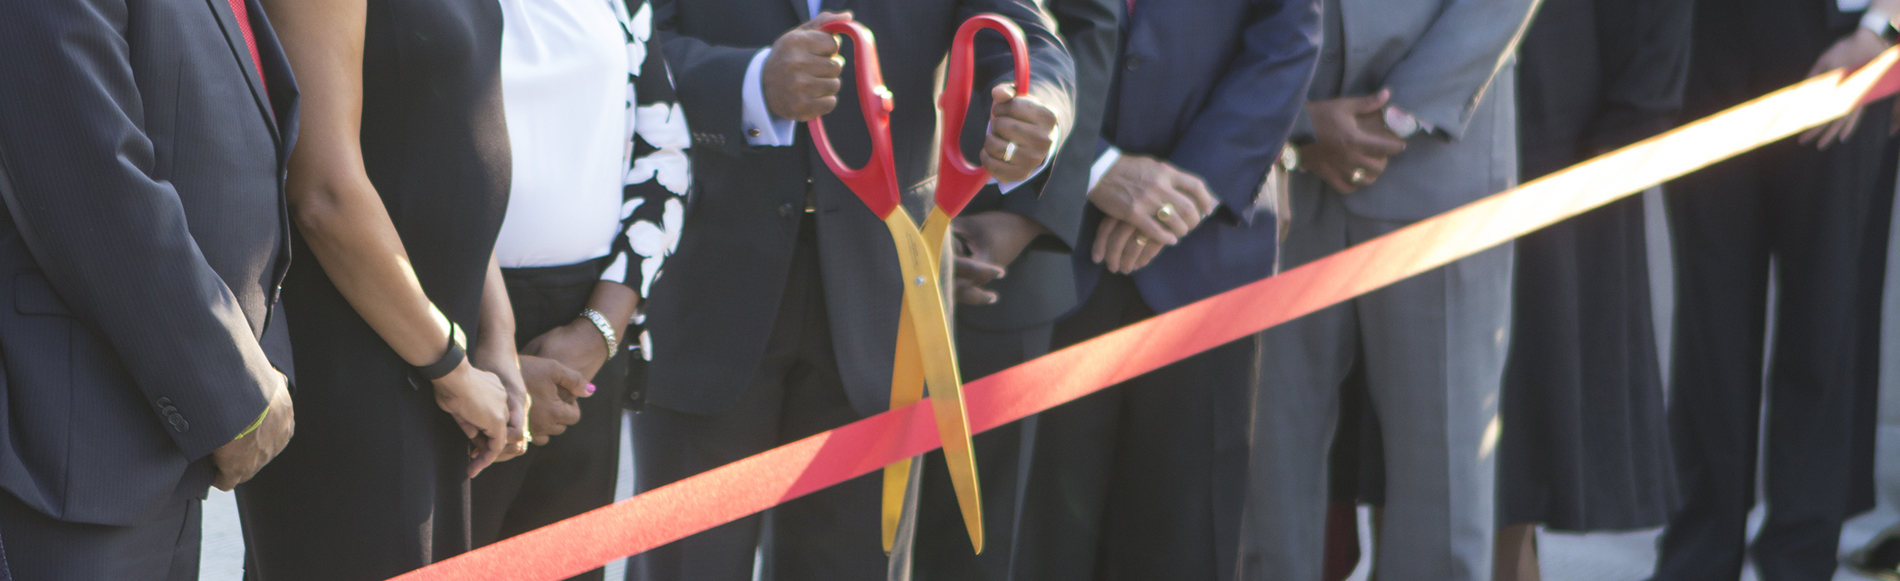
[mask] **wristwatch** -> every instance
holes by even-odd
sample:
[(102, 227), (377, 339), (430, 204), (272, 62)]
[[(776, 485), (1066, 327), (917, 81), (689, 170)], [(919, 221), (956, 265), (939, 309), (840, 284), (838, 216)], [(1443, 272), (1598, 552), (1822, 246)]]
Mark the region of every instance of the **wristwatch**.
[(1394, 107), (1389, 106), (1382, 108), (1382, 115), (1385, 123), (1389, 129), (1401, 139), (1408, 139), (1420, 130), (1421, 124), (1417, 118)]
[(1900, 29), (1896, 29), (1893, 20), (1892, 15), (1880, 10), (1870, 8), (1865, 12), (1860, 20), (1859, 26), (1874, 33), (1886, 43), (1891, 46), (1900, 40)]

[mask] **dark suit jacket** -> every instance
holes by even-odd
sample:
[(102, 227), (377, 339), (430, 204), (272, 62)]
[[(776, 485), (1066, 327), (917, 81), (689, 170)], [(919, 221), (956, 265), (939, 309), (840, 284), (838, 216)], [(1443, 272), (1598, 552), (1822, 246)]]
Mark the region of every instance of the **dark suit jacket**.
[[(1037, 240), (1007, 268), (1007, 276), (986, 286), (998, 294), (998, 302), (992, 305), (957, 305), (956, 314), (961, 323), (988, 331), (1018, 330), (1050, 323), (1076, 306), (1074, 271), (1069, 257), (1079, 236), (1083, 212), (1087, 204), (1088, 178), (1097, 154), (1094, 144), (1099, 141), (1102, 117), (1119, 50), (1120, 18), (1126, 4), (1121, 0), (1048, 0), (1047, 8), (1053, 15), (1075, 66), (1074, 123), (1065, 142), (1076, 146), (1062, 148), (1034, 186), (1039, 186), (1041, 195), (1001, 194), (997, 187), (988, 187), (963, 211), (963, 216), (996, 209), (1030, 217), (1051, 232)], [(983, 116), (972, 116), (967, 122), (964, 140), (970, 158), (975, 160), (988, 119)], [(973, 107), (988, 107), (988, 98)], [(960, 349), (975, 347), (961, 344)]]
[[(1126, 26), (1118, 75), (1112, 86), (1102, 129), (1103, 141), (1129, 153), (1155, 156), (1203, 178), (1220, 203), (1220, 209), (1175, 246), (1161, 251), (1150, 264), (1132, 275), (1145, 300), (1154, 311), (1166, 311), (1272, 275), (1277, 257), (1276, 230), (1272, 220), (1256, 219), (1255, 197), (1271, 164), (1277, 159), (1304, 101), (1318, 55), (1321, 39), (1319, 2), (1312, 0), (1206, 0), (1198, 3), (1152, 2), (1138, 3)], [(1104, 269), (1091, 262), (1090, 247), (1103, 214), (1091, 205), (1083, 220), (1083, 232), (1074, 256), (1079, 297), (1087, 297)]]
[[(806, 19), (806, 0), (662, 0), (655, 2), (656, 34), (662, 35), (682, 106), (694, 130), (694, 183), (678, 248), (653, 288), (647, 325), (652, 339), (649, 403), (690, 413), (715, 414), (738, 400), (753, 379), (774, 323), (808, 191), (816, 203), (820, 264), (839, 370), (854, 408), (866, 415), (887, 409), (902, 279), (889, 231), (826, 167), (811, 148), (804, 128), (798, 129), (796, 146), (748, 148), (742, 130), (742, 80), (754, 53)], [(1033, 93), (1056, 110), (1062, 127), (1070, 127), (1071, 63), (1046, 14), (1031, 0), (826, 0), (825, 10), (849, 10), (876, 34), (884, 81), (896, 98), (891, 120), (896, 169), (911, 216), (921, 220), (935, 186), (937, 65), (944, 59), (955, 30), (971, 15), (994, 12), (1013, 18), (1028, 36), (1035, 78)], [(851, 164), (868, 158), (869, 143), (857, 100), (855, 73), (847, 66), (837, 109), (825, 119), (837, 151)], [(979, 92), (1003, 77), (1010, 59), (999, 40), (979, 43)], [(1010, 195), (1034, 196), (1034, 190), (1020, 189)]]
[(282, 336), (282, 325), (268, 324), (289, 253), (281, 179), (295, 130), (297, 89), (274, 35), (255, 0), (248, 4), (269, 90), (267, 94), (226, 0), (60, 0), (58, 2), (0, 2), (0, 132), (0, 191), (7, 213), (0, 227), (0, 354), (0, 488), (55, 519), (129, 526), (183, 496), (203, 496), (214, 471), (207, 456), (252, 424), (267, 406), (260, 388), (276, 374), (259, 339)]
[(1693, 0), (1543, 0), (1519, 50), (1518, 95), (1520, 170), (1525, 179), (1534, 178), (1670, 129), (1680, 108), (1689, 60), (1689, 33)]

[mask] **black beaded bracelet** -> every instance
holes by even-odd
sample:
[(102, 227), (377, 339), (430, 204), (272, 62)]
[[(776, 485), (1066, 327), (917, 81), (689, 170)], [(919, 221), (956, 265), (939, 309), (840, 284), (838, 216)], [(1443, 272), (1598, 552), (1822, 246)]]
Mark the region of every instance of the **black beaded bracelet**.
[(465, 360), (465, 351), (456, 338), (460, 328), (451, 321), (448, 345), (442, 356), (435, 362), (425, 366), (418, 366), (413, 369), (424, 379), (431, 382), (444, 377), (454, 371)]

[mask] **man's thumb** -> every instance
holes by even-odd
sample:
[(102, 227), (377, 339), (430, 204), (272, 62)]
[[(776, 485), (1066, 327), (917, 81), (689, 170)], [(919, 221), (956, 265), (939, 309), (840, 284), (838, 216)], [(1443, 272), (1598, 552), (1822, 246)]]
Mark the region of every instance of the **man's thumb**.
[(1389, 102), (1390, 96), (1390, 89), (1382, 89), (1377, 93), (1359, 98), (1354, 113), (1361, 114), (1374, 113), (1379, 111)]
[(800, 28), (815, 30), (825, 24), (836, 21), (849, 21), (853, 18), (851, 12), (821, 12), (809, 20), (801, 24)]
[(1014, 82), (1000, 84), (992, 88), (992, 99), (994, 103), (999, 104), (1009, 101), (1015, 97)]

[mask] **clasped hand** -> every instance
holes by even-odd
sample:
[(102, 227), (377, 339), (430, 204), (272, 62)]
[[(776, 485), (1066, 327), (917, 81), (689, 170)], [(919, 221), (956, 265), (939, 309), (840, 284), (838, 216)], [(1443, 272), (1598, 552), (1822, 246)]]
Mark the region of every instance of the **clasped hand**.
[(545, 445), (551, 436), (559, 435), (582, 419), (578, 399), (592, 395), (595, 388), (586, 379), (595, 376), (607, 360), (603, 339), (599, 331), (587, 319), (577, 319), (569, 324), (555, 328), (530, 341), (521, 352), (522, 372), (533, 403), (528, 421), (536, 445)]
[(1319, 177), (1339, 193), (1348, 194), (1375, 183), (1386, 167), (1389, 158), (1403, 151), (1407, 144), (1385, 125), (1382, 111), (1390, 97), (1389, 89), (1375, 94), (1308, 102), (1306, 108), (1313, 125), (1315, 142), (1300, 148), (1302, 166)]
[(1219, 203), (1202, 179), (1165, 161), (1142, 155), (1122, 154), (1088, 194), (1088, 200), (1107, 215), (1099, 225), (1092, 250), (1093, 262), (1104, 265), (1112, 272), (1127, 274), (1146, 266), (1164, 247), (1176, 244), (1217, 209)]
[(958, 217), (951, 224), (957, 241), (954, 271), (956, 301), (963, 304), (978, 305), (992, 304), (1000, 300), (997, 292), (982, 287), (990, 282), (1005, 276), (1006, 270), (1036, 237), (1049, 232), (1042, 224), (1019, 214), (997, 210)]
[(227, 492), (237, 485), (247, 481), (284, 449), (294, 432), (294, 408), (284, 375), (274, 374), (275, 381), (261, 388), (267, 400), (267, 409), (258, 426), (249, 433), (222, 446), (211, 454), (216, 471), (213, 486)]
[[(829, 22), (851, 20), (851, 13), (820, 12), (817, 16), (783, 35), (775, 41), (760, 73), (763, 97), (770, 113), (780, 118), (803, 122), (813, 120), (830, 112), (837, 106), (845, 60), (840, 54), (840, 40), (818, 28)], [(994, 103), (981, 159), (983, 166), (994, 178), (1005, 183), (1022, 181), (1031, 178), (1051, 152), (1056, 134), (1057, 118), (1053, 110), (1032, 96), (1016, 97), (1006, 84), (992, 88)], [(929, 95), (905, 96), (901, 98), (930, 106)]]

